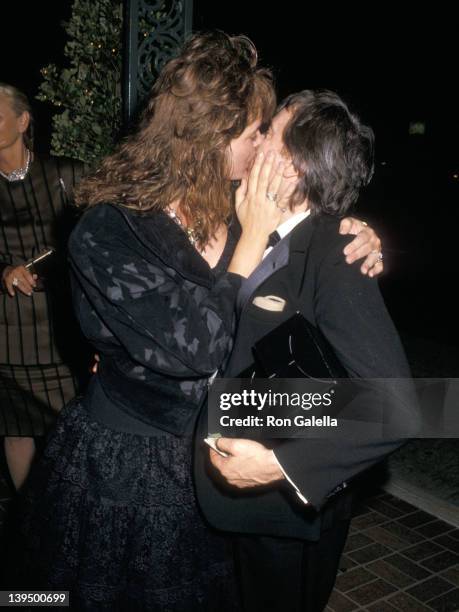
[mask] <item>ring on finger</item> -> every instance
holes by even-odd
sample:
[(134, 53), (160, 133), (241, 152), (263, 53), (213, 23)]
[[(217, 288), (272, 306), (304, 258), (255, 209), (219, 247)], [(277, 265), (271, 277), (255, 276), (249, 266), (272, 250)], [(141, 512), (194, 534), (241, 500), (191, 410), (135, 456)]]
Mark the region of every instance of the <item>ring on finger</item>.
[(376, 263), (378, 263), (382, 261), (383, 259), (383, 254), (382, 252), (377, 250), (375, 250), (371, 251), (372, 254), (376, 254), (378, 255)]
[(20, 281), (17, 277), (13, 277), (12, 284), (12, 286), (17, 287)]
[(278, 194), (277, 193), (269, 192), (270, 191), (266, 192), (266, 198), (272, 202), (274, 203), (276, 202), (278, 198)]

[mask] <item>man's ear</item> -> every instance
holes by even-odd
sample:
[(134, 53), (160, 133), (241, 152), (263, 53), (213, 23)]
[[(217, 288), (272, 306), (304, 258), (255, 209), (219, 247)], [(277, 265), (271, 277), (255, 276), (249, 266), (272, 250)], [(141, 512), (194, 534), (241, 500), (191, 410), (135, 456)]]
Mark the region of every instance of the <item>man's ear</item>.
[(291, 161), (287, 164), (285, 164), (284, 168), (283, 177), (287, 179), (288, 178), (299, 178), (299, 177), (298, 173), (293, 164), (293, 161)]

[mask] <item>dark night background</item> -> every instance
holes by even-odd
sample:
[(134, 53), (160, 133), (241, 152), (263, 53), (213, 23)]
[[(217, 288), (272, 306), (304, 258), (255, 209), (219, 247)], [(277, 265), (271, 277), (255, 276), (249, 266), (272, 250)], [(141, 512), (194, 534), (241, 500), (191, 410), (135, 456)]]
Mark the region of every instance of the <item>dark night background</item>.
[[(359, 203), (358, 212), (378, 230), (383, 238), (387, 269), (381, 283), (390, 310), (398, 326), (408, 337), (425, 338), (444, 348), (459, 345), (456, 318), (456, 244), (459, 240), (458, 224), (459, 166), (457, 148), (459, 133), (457, 77), (457, 55), (454, 45), (453, 20), (446, 10), (426, 13), (420, 4), (404, 17), (397, 7), (382, 3), (360, 10), (352, 8), (340, 10), (328, 5), (319, 11), (313, 3), (293, 1), (269, 4), (265, 2), (194, 0), (194, 29), (219, 28), (234, 34), (246, 33), (257, 45), (262, 63), (274, 70), (280, 96), (305, 88), (326, 87), (341, 94), (376, 131), (377, 159), (375, 177)], [(0, 80), (13, 83), (33, 98), (41, 81), (39, 69), (50, 62), (62, 63), (62, 53), (66, 37), (60, 23), (70, 16), (70, 1), (40, 2), (2, 6), (2, 30), (9, 33), (1, 39)], [(48, 143), (51, 111), (45, 104), (35, 101), (41, 143)], [(409, 136), (409, 123), (422, 120), (426, 125), (425, 135)], [(457, 376), (457, 362), (451, 366), (436, 375)]]

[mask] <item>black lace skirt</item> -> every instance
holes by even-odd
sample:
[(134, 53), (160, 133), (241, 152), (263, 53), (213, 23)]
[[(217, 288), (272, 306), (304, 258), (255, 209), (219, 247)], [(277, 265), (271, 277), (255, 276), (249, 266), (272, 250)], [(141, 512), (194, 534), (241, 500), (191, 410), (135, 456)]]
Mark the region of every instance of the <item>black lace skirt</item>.
[(192, 442), (190, 438), (179, 438), (169, 434), (149, 437), (113, 431), (90, 419), (82, 403), (76, 400), (63, 410), (49, 439), (43, 458), (35, 467), (23, 496), (21, 520), (25, 551), (22, 567), (23, 587), (51, 590), (69, 590), (72, 610), (95, 610), (191, 612), (198, 611), (218, 612), (238, 609), (231, 554), (225, 537), (212, 531), (203, 521), (196, 503), (192, 479)]

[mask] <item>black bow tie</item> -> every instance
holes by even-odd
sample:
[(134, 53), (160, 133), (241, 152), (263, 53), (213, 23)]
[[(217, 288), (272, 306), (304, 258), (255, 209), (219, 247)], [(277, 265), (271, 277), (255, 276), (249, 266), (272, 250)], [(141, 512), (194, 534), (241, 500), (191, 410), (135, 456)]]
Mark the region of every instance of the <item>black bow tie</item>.
[(273, 247), (282, 239), (277, 231), (275, 231), (269, 235), (269, 239), (268, 241), (267, 248), (272, 247)]

